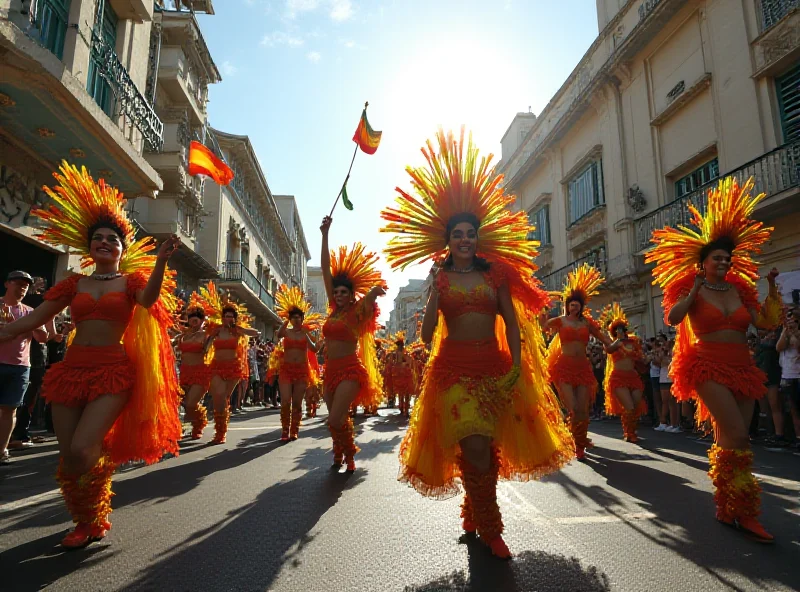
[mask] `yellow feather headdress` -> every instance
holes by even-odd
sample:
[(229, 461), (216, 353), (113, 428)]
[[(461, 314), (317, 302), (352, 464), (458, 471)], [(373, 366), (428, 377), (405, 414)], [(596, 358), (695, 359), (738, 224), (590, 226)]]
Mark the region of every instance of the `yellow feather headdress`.
[(581, 266), (568, 273), (561, 295), (562, 300), (565, 305), (570, 300), (576, 297), (582, 300), (584, 306), (587, 305), (592, 296), (597, 295), (599, 286), (605, 281), (598, 269), (584, 262)]
[(397, 342), (402, 341), (405, 345), (406, 339), (406, 332), (401, 330), (396, 333), (392, 338), (392, 342), (396, 344)]
[(616, 337), (615, 333), (618, 327), (628, 327), (628, 320), (623, 309), (618, 302), (613, 302), (613, 303), (605, 306), (601, 314), (600, 321), (600, 325), (608, 330), (612, 337)]
[(430, 139), (422, 149), (428, 167), (407, 167), (414, 195), (397, 187), (396, 207), (385, 208), (380, 216), (388, 222), (380, 231), (397, 234), (389, 242), (385, 250), (388, 261), (393, 268), (403, 268), (412, 263), (429, 259), (441, 260), (447, 253), (447, 223), (453, 216), (465, 213), (474, 214), (480, 222), (478, 254), (493, 261), (507, 262), (531, 276), (537, 269), (534, 260), (538, 253), (539, 242), (527, 238), (533, 229), (524, 211), (512, 212), (510, 207), (516, 199), (506, 194), (501, 186), (502, 176), (494, 175), (490, 165), (493, 155), (479, 157), (479, 150), (473, 145), (471, 133), (465, 145), (463, 126), (458, 142), (452, 132), (446, 133), (440, 128), (436, 136), (438, 153)]
[(230, 308), (236, 311), (237, 315), (237, 324), (242, 327), (246, 328), (251, 326), (252, 318), (245, 305), (236, 302), (230, 298), (229, 294), (220, 295), (213, 281), (209, 281), (207, 287), (201, 287), (199, 291), (199, 297), (203, 301), (206, 308), (211, 314), (207, 313), (207, 321), (211, 326), (216, 325), (221, 325), (223, 317), (223, 310)]
[(290, 288), (286, 284), (281, 284), (275, 297), (276, 305), (276, 311), (279, 317), (285, 320), (289, 319), (290, 313), (295, 310), (301, 311), (304, 316), (303, 324), (314, 330), (319, 327), (323, 319), (321, 314), (317, 312), (311, 312), (312, 304), (305, 300), (305, 295), (297, 285)]
[(688, 207), (692, 215), (691, 223), (696, 229), (683, 226), (676, 228), (667, 227), (653, 232), (652, 242), (656, 244), (645, 256), (645, 263), (657, 263), (653, 271), (654, 283), (664, 287), (687, 276), (693, 276), (697, 271), (702, 249), (707, 245), (723, 237), (729, 238), (734, 244), (730, 273), (751, 285), (758, 276), (758, 264), (751, 258), (751, 253), (759, 253), (761, 245), (768, 240), (772, 229), (751, 218), (757, 204), (766, 196), (763, 192), (752, 198), (751, 193), (755, 183), (751, 176), (742, 187), (734, 177), (728, 177), (719, 181), (717, 187), (708, 191), (706, 214), (702, 213), (690, 203)]
[(197, 292), (192, 292), (186, 307), (186, 313), (190, 314), (195, 311), (201, 311), (206, 317), (210, 317), (213, 313), (213, 311), (208, 304), (205, 299), (200, 296)]
[(349, 249), (344, 246), (339, 247), (338, 252), (331, 250), (331, 278), (345, 278), (352, 284), (354, 296), (363, 296), (371, 289), (378, 285), (386, 286), (380, 272), (375, 266), (379, 257), (373, 252), (367, 252), (364, 245), (360, 242), (355, 244)]

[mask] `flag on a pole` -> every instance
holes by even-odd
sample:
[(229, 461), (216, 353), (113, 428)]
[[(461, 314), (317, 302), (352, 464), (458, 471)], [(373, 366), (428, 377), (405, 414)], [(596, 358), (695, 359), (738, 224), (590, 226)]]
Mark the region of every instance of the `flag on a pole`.
[(368, 121), (365, 107), (363, 111), (357, 128), (353, 137), (353, 141), (357, 143), (361, 150), (367, 154), (375, 154), (381, 139), (382, 132), (373, 130)]
[(213, 179), (217, 184), (227, 186), (231, 182), (234, 177), (233, 171), (207, 147), (198, 141), (191, 141), (189, 151), (189, 159), (188, 171), (190, 176), (204, 175)]
[(348, 197), (346, 188), (346, 184), (345, 184), (342, 189), (341, 196), (342, 202), (345, 208), (351, 211), (353, 210), (353, 205), (351, 202)]

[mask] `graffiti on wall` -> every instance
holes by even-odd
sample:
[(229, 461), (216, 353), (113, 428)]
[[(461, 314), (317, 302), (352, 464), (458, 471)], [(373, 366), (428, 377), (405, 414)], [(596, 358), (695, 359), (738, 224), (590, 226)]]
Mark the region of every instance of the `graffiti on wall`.
[(12, 227), (29, 226), (37, 226), (38, 218), (30, 213), (33, 207), (45, 207), (50, 200), (47, 195), (33, 178), (25, 176), (7, 165), (0, 164), (0, 222)]

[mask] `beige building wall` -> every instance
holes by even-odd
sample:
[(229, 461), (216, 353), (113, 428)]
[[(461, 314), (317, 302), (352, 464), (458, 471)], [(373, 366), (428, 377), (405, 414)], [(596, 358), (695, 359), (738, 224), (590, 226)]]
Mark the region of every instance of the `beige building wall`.
[[(596, 310), (613, 299), (621, 302), (641, 334), (651, 335), (663, 327), (660, 294), (643, 259), (652, 229), (684, 222), (685, 202), (701, 203), (711, 172), (756, 178), (757, 188), (768, 195), (756, 215), (776, 229), (762, 257), (762, 275), (773, 265), (785, 272), (800, 270), (800, 241), (796, 230), (800, 215), (800, 129), (788, 134), (783, 130), (776, 78), (800, 69), (800, 10), (796, 7), (765, 17), (760, 3), (725, 0), (637, 2), (597, 0), (600, 35), (518, 145), (508, 144), (504, 135), (503, 156), (497, 171), (505, 175), (505, 186), (532, 216), (542, 205), (549, 205), (549, 244), (542, 245), (538, 273), (548, 289), (560, 289), (566, 273), (585, 260), (600, 266), (608, 280), (591, 307)], [(570, 186), (595, 162), (602, 199), (577, 220), (571, 215)], [(699, 182), (687, 186), (687, 174)]]
[(306, 295), (313, 308), (313, 310), (322, 314), (326, 313), (328, 301), (323, 279), (321, 268), (316, 266), (309, 266), (307, 269), (307, 278)]

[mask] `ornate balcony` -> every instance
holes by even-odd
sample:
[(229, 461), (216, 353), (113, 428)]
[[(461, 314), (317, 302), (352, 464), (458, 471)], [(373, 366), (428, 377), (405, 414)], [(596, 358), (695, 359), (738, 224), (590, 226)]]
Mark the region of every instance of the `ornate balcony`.
[(800, 0), (760, 0), (759, 5), (759, 18), (760, 32), (765, 32), (774, 26), (792, 11), (800, 7)]
[(604, 276), (606, 272), (606, 252), (604, 247), (600, 247), (584, 256), (571, 262), (567, 265), (554, 271), (551, 273), (542, 277), (542, 282), (546, 290), (551, 291), (561, 291), (568, 273), (585, 263), (598, 268)]
[[(800, 189), (800, 140), (783, 145), (730, 172), (726, 176), (734, 176), (742, 183), (752, 176), (756, 179), (754, 193), (765, 193), (766, 197), (755, 210), (760, 217), (772, 217), (779, 215), (788, 202), (787, 198), (797, 194)], [(707, 203), (707, 193), (718, 181), (713, 181), (635, 221), (637, 248), (641, 251), (648, 247), (654, 230), (668, 226), (687, 225), (690, 221), (690, 214), (686, 206), (690, 203), (704, 213)]]
[(92, 31), (92, 59), (104, 81), (110, 86), (118, 106), (119, 112), (125, 116), (141, 133), (147, 149), (153, 152), (159, 152), (163, 144), (163, 124), (150, 104), (139, 91), (114, 50), (97, 32)]

